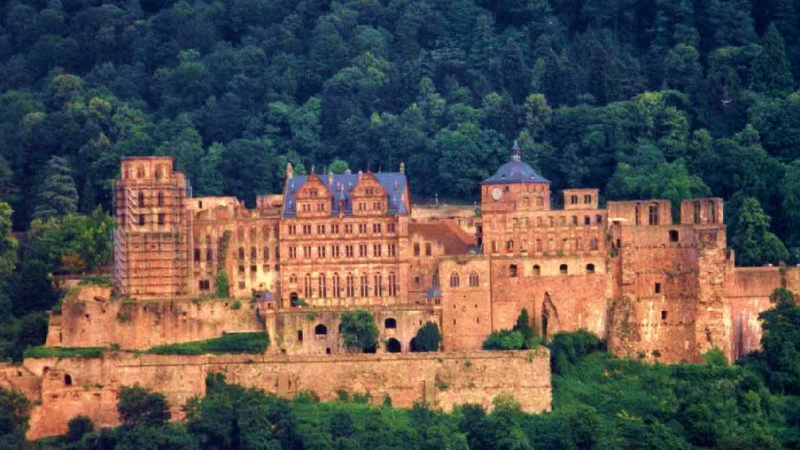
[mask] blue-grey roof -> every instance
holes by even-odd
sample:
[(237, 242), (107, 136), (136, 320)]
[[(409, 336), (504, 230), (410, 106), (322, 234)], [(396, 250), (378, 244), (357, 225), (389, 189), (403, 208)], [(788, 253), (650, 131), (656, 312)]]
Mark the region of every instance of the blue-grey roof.
[[(352, 208), (351, 193), (359, 181), (358, 173), (333, 174), (333, 183), (330, 183), (329, 175), (322, 174), (317, 175), (320, 180), (327, 188), (332, 195), (331, 215), (339, 215), (341, 200), (344, 200), (343, 215), (352, 215)], [(388, 215), (404, 215), (409, 214), (402, 197), (407, 194), (407, 181), (404, 173), (394, 172), (372, 173), (386, 191), (388, 199)], [(299, 175), (291, 178), (286, 185), (284, 196), (284, 201), (282, 213), (283, 217), (294, 217), (296, 213), (296, 194), (309, 177), (305, 175)]]
[(515, 155), (510, 162), (505, 163), (496, 171), (494, 175), (482, 182), (485, 184), (510, 183), (549, 183), (550, 181), (540, 175), (529, 165), (523, 162), (518, 155)]
[(438, 288), (429, 288), (427, 292), (428, 299), (429, 298), (441, 298), (441, 290)]

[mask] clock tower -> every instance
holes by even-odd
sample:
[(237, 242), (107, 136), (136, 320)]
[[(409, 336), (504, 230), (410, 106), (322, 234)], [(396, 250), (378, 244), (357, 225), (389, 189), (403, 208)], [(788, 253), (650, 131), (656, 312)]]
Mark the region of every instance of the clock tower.
[(482, 211), (484, 253), (496, 253), (500, 251), (501, 237), (506, 234), (506, 230), (512, 227), (514, 217), (536, 211), (543, 211), (550, 210), (550, 181), (541, 176), (529, 165), (522, 161), (520, 148), (516, 142), (512, 148), (511, 160), (500, 167), (493, 176), (483, 181), (481, 187), (481, 213)]

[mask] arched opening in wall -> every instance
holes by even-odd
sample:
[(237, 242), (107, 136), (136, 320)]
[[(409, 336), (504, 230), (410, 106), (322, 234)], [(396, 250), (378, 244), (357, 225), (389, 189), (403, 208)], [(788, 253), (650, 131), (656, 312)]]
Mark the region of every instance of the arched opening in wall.
[(386, 348), (387, 352), (392, 353), (400, 353), (401, 351), (401, 345), (399, 341), (396, 339), (392, 338), (388, 340), (386, 344)]
[(560, 324), (557, 310), (551, 299), (550, 294), (546, 292), (542, 306), (542, 335), (545, 339), (549, 339), (559, 331), (560, 331)]
[(510, 264), (508, 269), (509, 277), (513, 278), (518, 276), (518, 268), (516, 264)]
[(532, 271), (533, 276), (540, 276), (541, 274), (541, 269), (539, 265), (534, 265)]
[(392, 318), (386, 318), (384, 324), (385, 329), (395, 329), (397, 328), (397, 324), (396, 319)]
[(669, 241), (672, 242), (678, 242), (679, 240), (679, 232), (676, 230), (670, 230), (669, 233)]
[(71, 375), (67, 374), (65, 374), (64, 378), (64, 382), (66, 386), (71, 386), (72, 384), (72, 379)]
[(586, 272), (589, 273), (595, 273), (595, 268), (594, 264), (590, 264), (592, 263), (586, 265)]
[(297, 304), (298, 302), (299, 297), (297, 293), (296, 292), (292, 292), (289, 296), (290, 301), (290, 305), (293, 306)]
[(566, 264), (562, 264), (559, 266), (559, 270), (561, 274), (568, 274), (568, 267)]
[(315, 337), (320, 338), (318, 337), (323, 337), (327, 336), (327, 328), (324, 324), (319, 324), (315, 326)]

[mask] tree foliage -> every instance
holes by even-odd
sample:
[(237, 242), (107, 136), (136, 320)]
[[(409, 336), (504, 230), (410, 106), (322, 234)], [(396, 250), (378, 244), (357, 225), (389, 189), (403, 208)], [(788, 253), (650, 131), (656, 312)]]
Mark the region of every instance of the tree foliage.
[(344, 346), (349, 350), (360, 350), (366, 353), (374, 353), (377, 346), (377, 342), (378, 330), (372, 313), (367, 310), (361, 309), (351, 311), (346, 311), (342, 313), (341, 318), (340, 332), (343, 339)]
[(162, 394), (151, 392), (140, 386), (136, 385), (134, 386), (122, 386), (118, 394), (117, 407), (120, 418), (122, 424), (127, 427), (144, 426), (156, 426), (165, 424), (170, 418), (169, 406)]
[(435, 322), (428, 321), (418, 330), (414, 339), (412, 351), (419, 352), (434, 352), (439, 350), (441, 339), (441, 335), (438, 326)]

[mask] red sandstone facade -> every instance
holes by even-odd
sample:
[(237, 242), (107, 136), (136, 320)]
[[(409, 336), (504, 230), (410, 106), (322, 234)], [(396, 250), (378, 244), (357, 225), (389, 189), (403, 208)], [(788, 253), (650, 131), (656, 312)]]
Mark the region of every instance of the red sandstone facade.
[[(598, 189), (567, 189), (556, 203), (547, 181), (521, 160), (517, 147), (511, 159), (481, 185), (480, 215), (468, 220), (439, 219), (431, 208), (414, 215), (405, 173), (362, 173), (294, 175), (289, 165), (283, 194), (258, 198), (258, 208), (250, 210), (233, 197), (190, 197), (183, 175), (173, 171), (171, 158), (131, 158), (123, 161), (121, 178), (117, 185), (116, 295), (154, 301), (215, 296), (218, 273), (226, 274), (232, 298), (264, 300), (254, 303), (265, 329), (278, 339), (274, 350), (289, 354), (324, 354), (342, 352), (337, 331), (340, 311), (362, 306), (375, 312), (385, 345), (379, 351), (410, 351), (415, 331), (429, 319), (440, 324), (444, 350), (476, 350), (491, 332), (512, 326), (521, 309), (526, 308), (541, 335), (586, 328), (609, 340), (609, 347), (619, 354), (669, 361), (696, 360), (702, 352), (716, 345), (733, 358), (757, 347), (760, 336), (757, 314), (768, 306), (767, 296), (775, 287), (793, 285), (795, 274), (775, 268), (736, 268), (727, 244), (721, 198), (686, 200), (680, 206), (680, 217), (673, 218), (669, 202), (662, 200), (609, 202), (602, 208)], [(318, 312), (319, 321), (303, 320), (309, 310)]]

